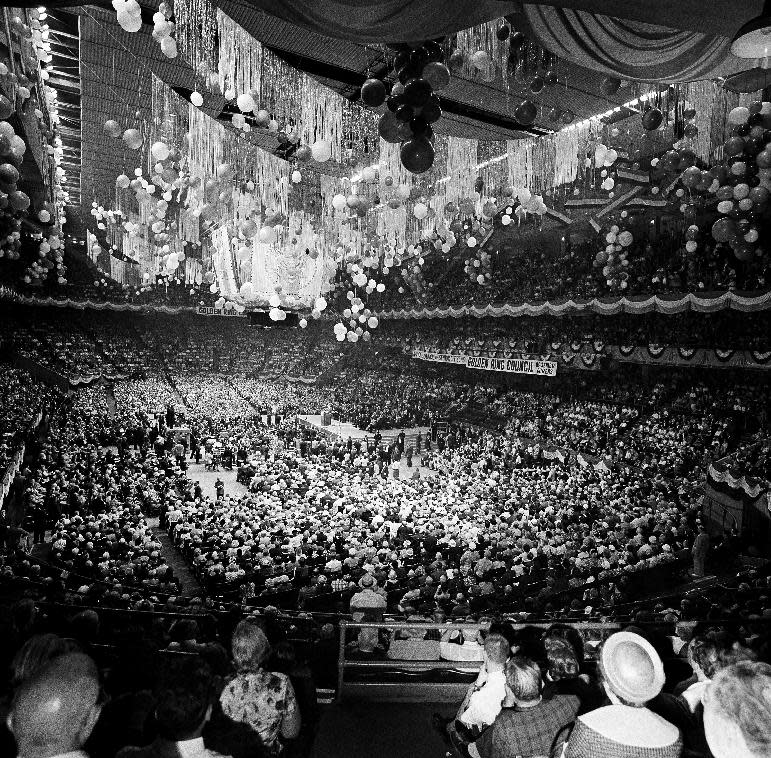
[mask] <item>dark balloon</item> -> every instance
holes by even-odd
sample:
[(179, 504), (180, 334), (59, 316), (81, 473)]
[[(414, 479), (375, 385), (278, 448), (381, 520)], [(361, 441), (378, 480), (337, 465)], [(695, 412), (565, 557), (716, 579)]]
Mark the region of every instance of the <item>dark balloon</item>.
[(414, 109), (411, 105), (405, 104), (401, 104), (397, 109), (394, 115), (400, 121), (405, 122), (409, 121), (415, 116)]
[(510, 38), (510, 44), (513, 49), (521, 48), (526, 42), (526, 38), (525, 35), (517, 31), (512, 34)]
[(550, 69), (545, 72), (544, 79), (546, 85), (551, 86), (555, 85), (557, 83), (558, 79), (556, 72), (552, 69)]
[(394, 67), (397, 71), (401, 69), (408, 64), (410, 59), (408, 51), (402, 51), (397, 54), (394, 60)]
[(683, 111), (683, 117), (687, 120), (689, 120), (695, 118), (696, 114), (696, 110), (693, 108), (688, 108)]
[(550, 121), (555, 122), (560, 121), (561, 113), (559, 109), (555, 107), (550, 110), (547, 114)]
[(390, 95), (386, 101), (386, 105), (389, 111), (395, 112), (402, 103), (401, 98), (393, 95)]
[(657, 129), (661, 124), (663, 120), (663, 113), (657, 108), (651, 108), (644, 113), (642, 117), (642, 124), (645, 129), (649, 131)]
[(744, 150), (744, 141), (741, 137), (735, 136), (730, 138), (725, 142), (724, 149), (724, 154), (727, 156), (736, 156), (741, 154)]
[(406, 85), (411, 80), (417, 78), (422, 70), (422, 66), (416, 66), (410, 63), (398, 70), (398, 79), (401, 84)]
[(409, 122), (409, 126), (413, 134), (417, 137), (423, 136), (429, 127), (426, 119), (422, 116), (416, 116)]
[(461, 50), (456, 49), (450, 56), (448, 61), (448, 65), (451, 71), (458, 71), (462, 67), (464, 60), (464, 56)]
[(420, 48), (413, 49), (410, 53), (410, 63), (417, 67), (422, 68), (428, 60), (428, 54), (424, 47), (418, 47)]
[(621, 86), (621, 80), (614, 77), (605, 77), (602, 81), (600, 88), (602, 93), (607, 96), (611, 96), (617, 93)]
[(576, 116), (572, 111), (568, 110), (563, 112), (561, 118), (563, 123), (568, 124), (572, 122)]
[(406, 141), (413, 138), (413, 132), (410, 126), (410, 122), (398, 122), (399, 124), (397, 128), (396, 133), (400, 141)]
[(694, 139), (698, 134), (698, 129), (695, 124), (689, 123), (684, 128), (684, 136), (690, 139)]
[(380, 118), (378, 124), (378, 131), (380, 136), (389, 143), (397, 143), (401, 141), (398, 136), (397, 131), (401, 122), (397, 119), (395, 115), (389, 111), (383, 114)]
[(381, 80), (374, 78), (370, 78), (365, 81), (361, 88), (361, 99), (367, 106), (374, 107), (378, 107), (384, 103), (387, 94), (385, 85)]
[(432, 88), (428, 81), (422, 78), (417, 78), (408, 82), (405, 86), (403, 98), (406, 103), (414, 107), (422, 107), (429, 99), (432, 93)]
[(532, 125), (536, 118), (537, 114), (537, 106), (531, 101), (525, 100), (518, 105), (514, 112), (515, 117), (520, 124), (527, 126)]
[(434, 148), (430, 141), (419, 138), (415, 138), (404, 143), (401, 148), (400, 154), (402, 165), (409, 171), (416, 174), (426, 172), (433, 164), (435, 155)]
[(424, 43), (424, 49), (426, 50), (429, 61), (441, 61), (444, 57), (444, 53), (442, 45), (435, 41), (431, 40)]
[(442, 116), (442, 111), (439, 98), (435, 95), (432, 95), (428, 102), (423, 106), (421, 114), (424, 119), (429, 123), (435, 123)]
[(509, 38), (511, 32), (511, 28), (506, 24), (499, 27), (496, 32), (496, 36), (498, 40), (503, 41)]
[(542, 91), (545, 86), (545, 80), (540, 76), (535, 76), (530, 83), (529, 88), (532, 93), (536, 94)]

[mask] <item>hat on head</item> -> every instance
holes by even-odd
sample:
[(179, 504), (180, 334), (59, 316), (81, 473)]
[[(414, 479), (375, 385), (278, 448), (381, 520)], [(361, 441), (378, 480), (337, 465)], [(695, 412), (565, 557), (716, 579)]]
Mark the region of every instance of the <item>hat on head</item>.
[(358, 583), (361, 588), (369, 588), (374, 587), (376, 583), (374, 577), (370, 574), (366, 574), (362, 576)]
[(604, 680), (608, 688), (625, 702), (634, 705), (642, 705), (657, 696), (662, 689), (665, 681), (663, 665), (659, 656), (653, 646), (641, 636), (632, 632), (621, 631), (613, 634), (605, 642), (602, 648), (599, 661)]

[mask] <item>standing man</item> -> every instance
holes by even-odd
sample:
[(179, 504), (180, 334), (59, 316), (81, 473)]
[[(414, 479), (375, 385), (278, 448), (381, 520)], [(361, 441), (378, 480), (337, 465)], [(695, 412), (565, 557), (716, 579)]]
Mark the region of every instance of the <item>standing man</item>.
[(692, 550), (693, 562), (693, 576), (697, 578), (705, 577), (705, 565), (710, 546), (710, 537), (704, 525), (700, 524), (698, 533), (694, 541)]

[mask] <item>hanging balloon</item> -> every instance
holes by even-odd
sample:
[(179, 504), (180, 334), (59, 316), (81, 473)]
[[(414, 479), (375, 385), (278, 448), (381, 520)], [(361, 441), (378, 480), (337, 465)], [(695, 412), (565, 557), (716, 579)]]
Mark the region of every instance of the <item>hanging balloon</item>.
[(361, 99), (364, 104), (371, 107), (379, 107), (385, 101), (386, 95), (386, 89), (384, 84), (380, 79), (372, 78), (368, 78), (361, 87)]
[(518, 122), (523, 125), (526, 126), (532, 125), (536, 118), (537, 114), (537, 106), (531, 101), (525, 100), (518, 105), (514, 112), (515, 117)]
[(109, 136), (115, 138), (119, 137), (121, 133), (121, 128), (117, 121), (113, 120), (109, 120), (104, 123), (103, 129), (105, 133)]
[(312, 156), (315, 161), (322, 163), (328, 161), (331, 157), (332, 150), (330, 141), (325, 140), (317, 140), (313, 145), (311, 149)]
[(643, 128), (649, 131), (657, 129), (663, 121), (663, 113), (657, 108), (652, 108), (644, 112), (641, 118), (642, 122)]
[(428, 207), (423, 203), (416, 203), (413, 209), (413, 213), (416, 219), (420, 220), (425, 218), (428, 213)]
[(294, 154), (297, 160), (302, 162), (306, 162), (311, 159), (312, 155), (312, 151), (310, 147), (306, 145), (301, 145)]
[(0, 119), (8, 119), (13, 114), (14, 110), (13, 104), (11, 102), (5, 95), (0, 94)]
[(129, 149), (137, 150), (142, 146), (142, 137), (140, 132), (136, 129), (131, 128), (124, 131), (122, 139)]
[(8, 200), (11, 207), (12, 208), (17, 211), (23, 211), (30, 207), (30, 198), (23, 192), (19, 190), (16, 190), (8, 194)]
[[(432, 88), (428, 81), (422, 78), (416, 78), (409, 81), (405, 86), (403, 97), (403, 101), (414, 108), (422, 107), (428, 100), (432, 93)], [(399, 112), (397, 109), (397, 118)]]
[(684, 131), (684, 136), (690, 139), (695, 139), (698, 134), (698, 129), (696, 125), (692, 123), (690, 123), (685, 126)]
[(158, 161), (162, 161), (166, 160), (169, 156), (170, 152), (169, 147), (163, 142), (159, 141), (154, 143), (151, 147), (151, 152), (154, 158)]
[(741, 107), (736, 107), (731, 110), (728, 115), (728, 122), (737, 125), (746, 124), (750, 116), (749, 108), (740, 106)]
[(607, 96), (615, 95), (621, 87), (621, 80), (614, 77), (606, 77), (602, 80), (600, 88), (602, 93)]
[(434, 148), (430, 141), (420, 138), (416, 138), (407, 141), (403, 144), (400, 151), (401, 163), (407, 170), (414, 174), (423, 173), (429, 169), (433, 165), (435, 154)]
[(447, 87), (450, 81), (451, 76), (449, 68), (440, 62), (435, 61), (427, 64), (423, 69), (421, 76), (431, 87), (435, 91), (440, 91)]
[(378, 122), (378, 131), (380, 136), (386, 141), (393, 144), (401, 142), (397, 131), (402, 122), (392, 112), (388, 111), (382, 114)]

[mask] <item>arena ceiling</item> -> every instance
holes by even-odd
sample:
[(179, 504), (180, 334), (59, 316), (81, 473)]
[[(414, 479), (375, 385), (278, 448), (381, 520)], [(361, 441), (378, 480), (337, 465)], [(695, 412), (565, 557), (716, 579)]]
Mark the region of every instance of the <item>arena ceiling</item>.
[[(83, 207), (88, 209), (93, 198), (108, 203), (113, 194), (115, 176), (137, 164), (134, 156), (120, 141), (105, 137), (102, 126), (111, 117), (126, 125), (151, 120), (151, 71), (184, 96), (195, 89), (195, 74), (181, 56), (173, 60), (165, 59), (152, 35), (152, 15), (158, 3), (142, 2), (144, 25), (139, 33), (129, 35), (118, 26), (112, 7), (82, 6), (70, 11), (50, 10), (53, 19), (77, 13), (77, 26), (64, 21), (69, 36), (77, 28), (79, 67), (78, 93), (69, 93), (67, 133), (68, 169), (75, 172), (79, 160)], [(555, 129), (547, 115), (552, 107), (573, 111), (578, 120), (612, 109), (635, 96), (627, 87), (610, 97), (602, 94), (599, 87), (604, 75), (561, 62), (557, 67), (560, 83), (535, 95), (528, 91), (528, 82), (484, 82), (475, 77), (454, 76), (449, 87), (442, 94), (444, 115), (437, 126), (444, 133), (487, 140), (514, 139)], [(352, 101), (358, 99), (360, 86), (369, 74), (384, 74), (387, 70), (385, 46), (329, 37), (286, 18), (288, 7), (306, 2), (300, 0), (284, 5), (278, 0), (219, 0), (218, 5), (256, 38), (295, 67), (304, 70)], [(706, 32), (726, 34), (762, 11), (760, 0), (728, 0), (721, 3), (686, 0), (676, 3), (653, 0), (645, 4), (627, 3), (620, 0), (575, 0), (548, 4), (606, 13), (639, 20), (656, 18), (656, 22)], [(527, 96), (541, 106), (536, 124), (524, 131), (514, 117), (514, 109)], [(210, 115), (229, 121), (222, 96), (210, 94), (203, 105)], [(266, 149), (275, 150), (278, 144), (266, 133), (253, 132), (251, 138)], [(501, 14), (517, 9), (516, 3), (500, 2)], [(373, 0), (344, 0), (347, 6), (367, 5)]]

